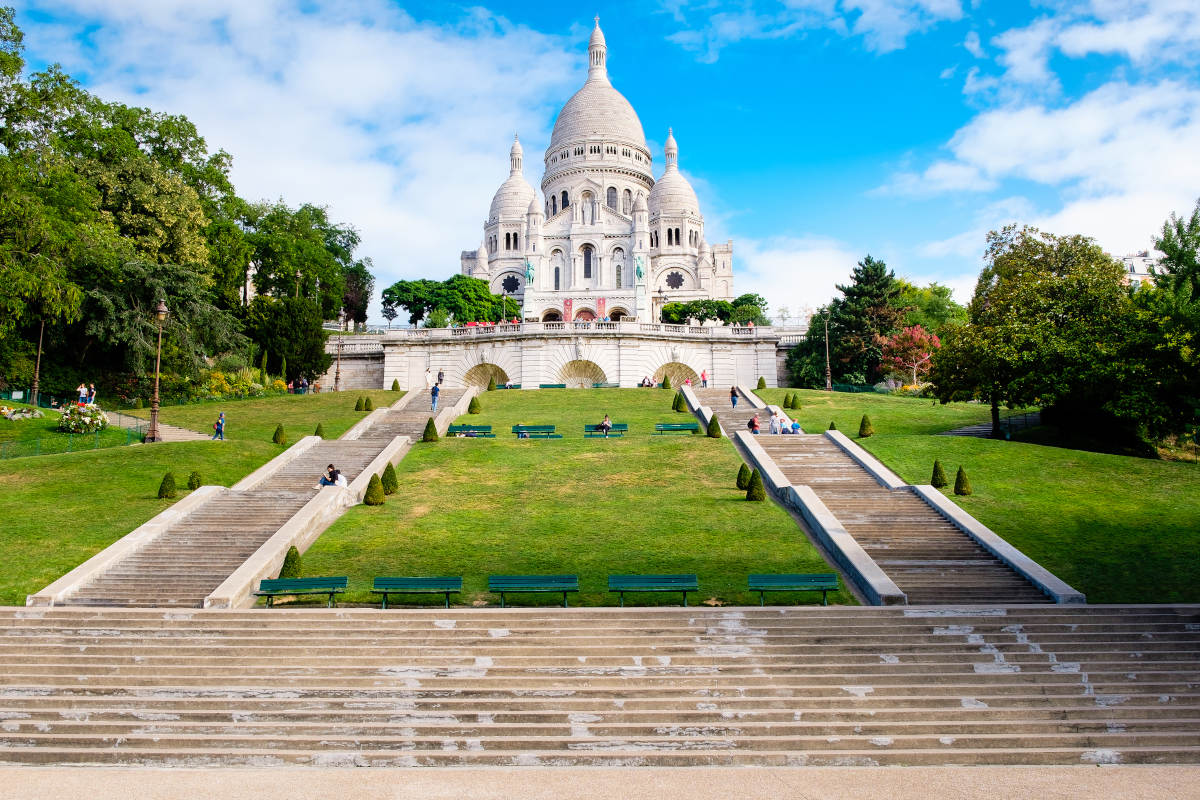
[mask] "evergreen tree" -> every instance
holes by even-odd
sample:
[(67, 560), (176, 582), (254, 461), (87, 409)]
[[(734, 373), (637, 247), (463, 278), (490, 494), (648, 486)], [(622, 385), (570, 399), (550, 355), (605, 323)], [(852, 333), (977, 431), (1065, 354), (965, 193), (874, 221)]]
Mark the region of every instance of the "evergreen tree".
[(382, 505), (385, 501), (385, 493), (379, 475), (376, 474), (371, 476), (363, 501), (366, 505), (375, 506)]
[(370, 412), (374, 410), (374, 406), (372, 398), (368, 396), (364, 398), (364, 404), (363, 411)]
[(421, 441), (426, 442), (435, 442), (439, 440), (439, 437), (434, 419), (430, 417), (425, 426)]
[(746, 497), (746, 501), (765, 501), (766, 495), (764, 485), (759, 471), (756, 467), (751, 474), (747, 490)]
[(667, 390), (671, 389), (672, 385), (669, 376), (665, 372), (662, 379), (662, 389)]
[(868, 415), (864, 414), (861, 420), (858, 434), (859, 438), (867, 438), (874, 434), (874, 430)]
[(751, 471), (747, 464), (743, 462), (740, 466), (737, 474), (735, 484), (737, 489), (744, 491), (748, 489), (751, 475)]
[(400, 386), (398, 382), (398, 379), (394, 379), (391, 387), (391, 391), (396, 392), (400, 391)]
[(287, 552), (283, 563), (279, 572), (278, 578), (282, 579), (293, 578), (297, 578), (302, 576), (302, 567), (301, 556), (298, 550), (295, 546), (291, 546)]
[(827, 430), (837, 430), (837, 427), (835, 422), (831, 420), (827, 428)]
[(954, 494), (963, 496), (972, 495), (973, 491), (970, 483), (964, 468), (960, 466), (957, 473), (954, 490)]
[(721, 438), (721, 428), (716, 414), (714, 413), (709, 422), (707, 428), (707, 436), (710, 438)]
[(477, 396), (473, 396), (469, 402), (468, 411), (469, 414), (480, 414), (482, 410), (481, 405)]
[(383, 472), (381, 481), (384, 492), (388, 495), (395, 494), (398, 490), (398, 478), (393, 464), (390, 461), (385, 467)]
[(766, 383), (765, 378), (766, 377), (760, 376), (756, 386), (756, 390), (762, 390), (768, 388)]
[(949, 484), (944, 471), (943, 466), (939, 460), (935, 460), (931, 480), (931, 485), (936, 488), (941, 489)]
[(177, 495), (177, 491), (174, 473), (169, 471), (164, 476), (158, 490), (158, 499), (174, 499)]
[(365, 402), (363, 397), (359, 396), (356, 401), (354, 411), (361, 412), (365, 410)]
[(273, 435), (272, 440), (275, 444), (286, 445), (287, 441), (287, 437), (282, 423), (278, 423)]
[(200, 473), (197, 471), (192, 471), (189, 476), (187, 485), (189, 490), (194, 490), (200, 488), (202, 484), (202, 479)]
[(319, 422), (314, 432), (314, 435), (324, 439), (326, 435), (325, 430), (322, 423)]
[(495, 391), (497, 387), (496, 381), (494, 376), (490, 376), (489, 379), (486, 391)]

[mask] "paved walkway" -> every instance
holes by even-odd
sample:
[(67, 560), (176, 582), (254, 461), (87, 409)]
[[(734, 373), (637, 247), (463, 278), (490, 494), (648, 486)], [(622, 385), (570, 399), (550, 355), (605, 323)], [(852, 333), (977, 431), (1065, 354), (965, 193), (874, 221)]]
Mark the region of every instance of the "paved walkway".
[[(1040, 412), (1027, 412), (1029, 413), (1014, 414), (1001, 419), (1001, 428), (1010, 432), (1015, 432), (1040, 425)], [(992, 423), (986, 422), (942, 432), (936, 435), (973, 437), (980, 438), (991, 438), (992, 432)]]
[[(210, 439), (212, 435), (207, 435), (192, 430), (170, 425), (160, 422), (158, 427), (162, 442), (194, 441)], [(117, 411), (104, 411), (113, 425), (138, 432), (144, 435), (149, 427), (149, 421), (143, 418), (127, 415)]]

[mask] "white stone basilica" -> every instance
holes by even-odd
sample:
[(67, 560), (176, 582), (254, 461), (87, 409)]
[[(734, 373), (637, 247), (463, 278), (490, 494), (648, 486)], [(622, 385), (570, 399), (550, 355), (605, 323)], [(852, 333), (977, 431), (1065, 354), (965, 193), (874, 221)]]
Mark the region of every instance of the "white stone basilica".
[(560, 111), (544, 158), (543, 201), (522, 174), (523, 148), (515, 140), (510, 153), (510, 174), (493, 197), (480, 249), (461, 253), (462, 273), (489, 281), (492, 292), (514, 298), (520, 303), (524, 321), (583, 321), (608, 318), (658, 322), (661, 304), (702, 299), (732, 299), (732, 242), (711, 246), (704, 240), (704, 223), (695, 192), (678, 169), (678, 147), (670, 130), (665, 145), (665, 170), (656, 183), (651, 173), (652, 161), (639, 118), (628, 101), (610, 83), (606, 68), (606, 43), (597, 18), (589, 43), (588, 80)]

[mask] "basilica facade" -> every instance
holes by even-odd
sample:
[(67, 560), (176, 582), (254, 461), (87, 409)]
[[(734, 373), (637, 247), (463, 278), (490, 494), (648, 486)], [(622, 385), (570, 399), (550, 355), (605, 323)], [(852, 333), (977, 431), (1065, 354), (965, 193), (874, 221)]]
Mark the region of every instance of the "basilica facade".
[(704, 222), (694, 190), (678, 169), (679, 149), (671, 130), (664, 145), (664, 171), (656, 182), (652, 173), (653, 160), (639, 119), (630, 103), (610, 83), (606, 68), (607, 48), (598, 20), (588, 43), (588, 79), (559, 112), (545, 156), (540, 195), (523, 176), (523, 146), (515, 139), (510, 152), (510, 174), (494, 195), (479, 248), (461, 253), (462, 273), (488, 281), (492, 292), (515, 299), (525, 321), (583, 321), (607, 318), (657, 322), (662, 304), (700, 299), (733, 299), (732, 242), (710, 246), (704, 236)]

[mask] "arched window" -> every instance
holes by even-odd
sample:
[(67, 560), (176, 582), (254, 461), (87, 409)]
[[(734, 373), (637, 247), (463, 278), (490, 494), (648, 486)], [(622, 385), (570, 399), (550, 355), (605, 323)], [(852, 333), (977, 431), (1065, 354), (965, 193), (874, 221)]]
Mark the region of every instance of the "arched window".
[(519, 234), (513, 232), (512, 237), (512, 250), (519, 250)]
[(668, 246), (674, 245), (673, 236), (673, 229), (669, 228), (667, 229), (668, 237)]
[(583, 275), (584, 279), (590, 279), (592, 275), (593, 249), (590, 245), (585, 244), (582, 249), (583, 259)]
[(625, 215), (631, 214), (632, 206), (632, 195), (630, 189), (625, 189), (623, 195), (622, 210)]
[(563, 210), (569, 207), (568, 195), (567, 191), (563, 190), (561, 194), (561, 206)]
[(550, 215), (552, 216), (558, 213), (557, 198), (552, 195), (550, 201)]
[(560, 290), (560, 269), (557, 265), (554, 269), (554, 290)]
[(608, 187), (606, 195), (607, 206), (613, 210), (617, 210), (617, 203), (618, 193), (616, 187)]
[(615, 248), (612, 256), (615, 284), (616, 288), (623, 288), (623, 278), (625, 259), (623, 249)]
[(505, 250), (511, 249), (510, 234), (506, 232), (505, 237)]
[(677, 246), (681, 244), (681, 234), (679, 228), (675, 228), (675, 243)]

